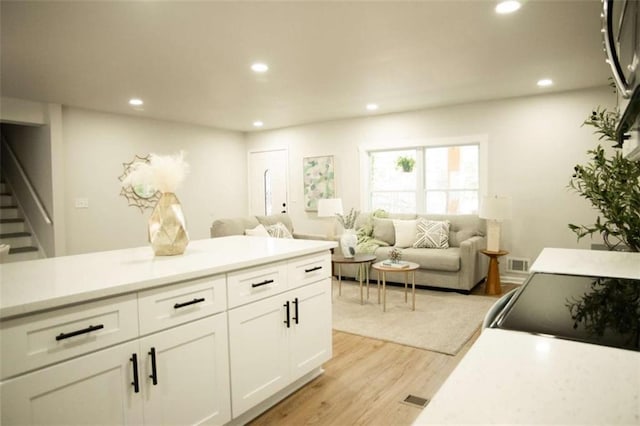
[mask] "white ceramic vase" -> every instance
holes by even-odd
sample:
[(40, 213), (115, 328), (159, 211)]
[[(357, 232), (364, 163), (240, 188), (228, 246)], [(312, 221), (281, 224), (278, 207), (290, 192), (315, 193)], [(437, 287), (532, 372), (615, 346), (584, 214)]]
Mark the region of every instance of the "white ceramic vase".
[(357, 243), (357, 237), (355, 229), (345, 229), (343, 233), (340, 238), (340, 244), (343, 256), (346, 258), (353, 258), (355, 255)]

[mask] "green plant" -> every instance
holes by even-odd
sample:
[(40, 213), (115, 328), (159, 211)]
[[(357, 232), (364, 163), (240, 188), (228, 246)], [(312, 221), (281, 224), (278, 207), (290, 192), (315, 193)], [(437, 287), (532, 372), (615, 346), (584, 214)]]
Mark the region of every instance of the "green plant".
[(622, 244), (632, 251), (640, 251), (640, 162), (626, 159), (620, 151), (621, 145), (617, 143), (614, 133), (619, 117), (618, 112), (598, 107), (583, 124), (595, 127), (594, 133), (599, 134), (599, 139), (614, 142), (613, 148), (616, 152), (608, 156), (600, 145), (588, 152), (590, 159), (585, 165), (576, 165), (569, 187), (591, 203), (600, 213), (593, 225), (582, 225), (568, 224), (569, 228), (577, 235), (578, 240), (588, 235), (600, 232), (606, 245), (611, 249), (619, 248)]
[(410, 157), (400, 156), (396, 161), (396, 165), (398, 169), (400, 169), (404, 172), (412, 172), (415, 165), (415, 161), (414, 159)]
[(338, 221), (342, 226), (345, 230), (348, 229), (354, 229), (355, 222), (359, 214), (359, 211), (352, 208), (347, 215), (336, 214)]

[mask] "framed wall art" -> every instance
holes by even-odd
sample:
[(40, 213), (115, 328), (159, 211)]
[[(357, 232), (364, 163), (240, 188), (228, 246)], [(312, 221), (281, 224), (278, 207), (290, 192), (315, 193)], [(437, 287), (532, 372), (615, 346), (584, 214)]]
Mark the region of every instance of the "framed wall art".
[(307, 157), (303, 158), (303, 179), (304, 195), (305, 211), (317, 211), (317, 203), (319, 199), (330, 198), (335, 198), (335, 187), (334, 160), (334, 156), (320, 156), (316, 157)]

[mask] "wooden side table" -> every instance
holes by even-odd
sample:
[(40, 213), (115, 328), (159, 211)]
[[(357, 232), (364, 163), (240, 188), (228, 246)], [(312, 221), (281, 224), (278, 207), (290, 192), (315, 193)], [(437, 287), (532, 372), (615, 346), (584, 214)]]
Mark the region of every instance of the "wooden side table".
[(404, 262), (409, 266), (402, 268), (387, 266), (382, 262), (378, 262), (372, 265), (372, 268), (376, 270), (378, 274), (377, 278), (378, 290), (378, 303), (380, 303), (380, 276), (382, 273), (383, 301), (383, 312), (386, 312), (386, 272), (404, 272), (405, 276), (405, 304), (407, 301), (407, 289), (409, 272), (411, 272), (412, 276), (412, 310), (415, 310), (415, 271), (419, 268), (419, 264), (411, 262)]
[(369, 297), (369, 267), (370, 263), (376, 260), (376, 256), (369, 254), (357, 254), (351, 258), (346, 258), (342, 256), (334, 255), (332, 257), (332, 264), (337, 265), (339, 288), (339, 295), (341, 295), (341, 264), (358, 264), (358, 275), (360, 288), (361, 304), (364, 304), (363, 291), (363, 280), (366, 276), (367, 300)]
[(495, 251), (481, 250), (482, 253), (490, 258), (487, 276), (485, 286), (485, 294), (490, 295), (499, 295), (502, 293), (501, 286), (499, 268), (499, 263), (498, 258), (505, 255), (509, 254), (509, 252), (503, 250)]

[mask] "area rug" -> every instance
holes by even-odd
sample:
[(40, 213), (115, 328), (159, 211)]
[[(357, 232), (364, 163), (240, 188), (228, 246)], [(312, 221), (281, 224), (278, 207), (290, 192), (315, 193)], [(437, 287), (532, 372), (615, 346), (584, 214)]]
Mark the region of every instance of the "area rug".
[(404, 302), (404, 288), (387, 285), (387, 310), (383, 313), (382, 304), (377, 304), (377, 291), (375, 282), (370, 283), (370, 300), (366, 300), (366, 288), (363, 287), (365, 304), (361, 306), (359, 286), (357, 282), (349, 281), (342, 281), (342, 295), (338, 296), (337, 281), (333, 282), (333, 329), (451, 355), (455, 355), (479, 328), (486, 313), (497, 299), (482, 296), (468, 295), (450, 292), (416, 289), (416, 311), (411, 311), (411, 291), (408, 292), (408, 303)]

